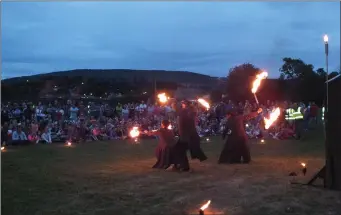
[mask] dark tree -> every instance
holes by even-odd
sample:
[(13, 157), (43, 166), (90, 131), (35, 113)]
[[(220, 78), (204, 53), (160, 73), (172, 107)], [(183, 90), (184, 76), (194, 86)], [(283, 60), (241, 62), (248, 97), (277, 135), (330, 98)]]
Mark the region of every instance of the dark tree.
[(228, 74), (226, 83), (228, 98), (237, 101), (242, 101), (248, 99), (252, 97), (251, 91), (252, 83), (255, 77), (260, 71), (260, 69), (249, 63), (245, 63), (245, 64), (240, 65), (230, 69), (229, 74)]

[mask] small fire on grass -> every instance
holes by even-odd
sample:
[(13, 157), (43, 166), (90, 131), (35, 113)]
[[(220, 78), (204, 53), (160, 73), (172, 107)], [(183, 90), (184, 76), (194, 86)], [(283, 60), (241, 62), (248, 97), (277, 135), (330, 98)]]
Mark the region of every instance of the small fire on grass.
[(306, 175), (307, 169), (306, 163), (301, 163), (302, 169), (303, 176), (304, 175)]
[(206, 141), (209, 142), (211, 140), (208, 138), (206, 138)]
[(70, 141), (68, 141), (66, 145), (69, 147), (72, 146), (72, 142)]
[(263, 144), (266, 142), (264, 141), (266, 140), (262, 139), (259, 141)]
[(1, 148), (1, 151), (4, 151), (5, 149), (5, 147), (3, 145)]
[(210, 201), (206, 201), (208, 202), (202, 206), (199, 211), (199, 215), (204, 215), (204, 211), (207, 209), (211, 202), (211, 200), (208, 200)]

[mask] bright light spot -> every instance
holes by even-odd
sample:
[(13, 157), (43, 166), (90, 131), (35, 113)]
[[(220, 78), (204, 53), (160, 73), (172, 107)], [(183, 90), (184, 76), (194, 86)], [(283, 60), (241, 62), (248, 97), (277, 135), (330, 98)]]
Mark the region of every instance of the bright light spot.
[(1, 152), (2, 151), (6, 148), (2, 146), (1, 148)]
[(203, 211), (206, 209), (207, 209), (211, 202), (211, 200), (210, 200), (199, 209)]
[(328, 35), (324, 35), (324, 37), (323, 38), (325, 43), (328, 43), (329, 40)]
[(303, 167), (306, 167), (306, 163), (301, 163), (302, 168)]
[(67, 146), (71, 146), (72, 144), (69, 140), (67, 143)]

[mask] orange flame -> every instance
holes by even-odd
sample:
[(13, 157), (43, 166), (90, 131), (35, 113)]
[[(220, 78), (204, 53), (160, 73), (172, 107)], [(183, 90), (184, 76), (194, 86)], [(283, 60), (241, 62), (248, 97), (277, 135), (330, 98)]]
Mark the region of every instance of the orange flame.
[(6, 148), (2, 146), (1, 148), (1, 152), (2, 151)]
[(157, 94), (159, 95), (157, 96), (160, 102), (162, 103), (166, 103), (168, 100), (168, 98), (165, 93), (159, 93), (161, 94)]
[(135, 138), (139, 136), (140, 134), (139, 129), (138, 131), (138, 127), (133, 127), (130, 131), (129, 133), (132, 138)]
[(211, 202), (211, 200), (210, 200), (199, 209), (203, 211), (206, 209), (207, 209)]
[(306, 164), (305, 163), (301, 163), (302, 168), (303, 167), (306, 167)]
[(67, 146), (71, 146), (72, 144), (69, 140), (67, 143)]
[(169, 130), (172, 130), (173, 128), (171, 124), (167, 127)]
[(268, 119), (264, 117), (265, 127), (265, 129), (269, 129), (271, 125), (275, 122), (280, 115), (280, 108), (277, 107), (275, 110), (270, 113), (270, 117)]
[(205, 100), (201, 98), (200, 97), (197, 101), (208, 110), (210, 108), (210, 104)]
[(254, 79), (252, 90), (251, 89), (252, 93), (256, 93), (260, 85), (262, 80), (268, 77), (268, 73), (264, 71), (264, 72), (261, 73), (257, 75), (255, 81)]

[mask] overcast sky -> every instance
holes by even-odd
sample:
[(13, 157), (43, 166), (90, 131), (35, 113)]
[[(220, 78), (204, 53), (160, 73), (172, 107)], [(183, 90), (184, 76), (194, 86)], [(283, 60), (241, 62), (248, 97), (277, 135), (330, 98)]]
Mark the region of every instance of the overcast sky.
[(226, 76), (229, 68), (242, 63), (249, 62), (267, 70), (273, 78), (278, 76), (282, 57), (292, 57), (299, 58), (318, 67), (324, 67), (324, 54), (323, 35), (328, 33), (330, 41), (330, 70), (337, 70), (340, 65), (340, 2), (34, 2), (2, 2), (1, 13), (2, 29), (2, 77), (6, 78), (64, 70), (85, 68), (102, 69), (149, 69), (182, 70), (217, 76)]

